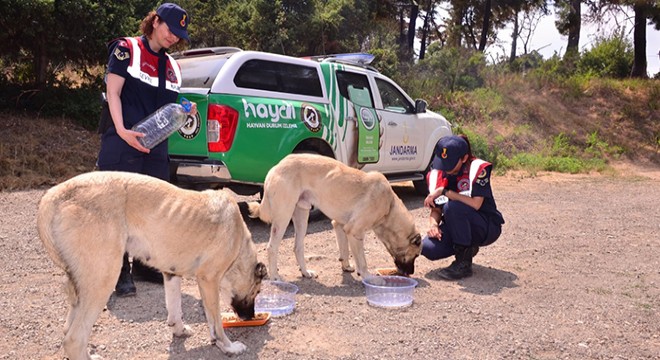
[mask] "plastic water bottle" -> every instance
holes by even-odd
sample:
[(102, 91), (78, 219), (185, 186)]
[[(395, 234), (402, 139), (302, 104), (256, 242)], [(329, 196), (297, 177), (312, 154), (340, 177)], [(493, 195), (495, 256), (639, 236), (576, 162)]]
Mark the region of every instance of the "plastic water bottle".
[(132, 127), (133, 131), (144, 133), (144, 137), (137, 139), (146, 148), (151, 149), (163, 141), (175, 132), (179, 130), (186, 122), (189, 113), (191, 109), (191, 104), (187, 99), (182, 98), (180, 103), (170, 103), (163, 106), (148, 116)]

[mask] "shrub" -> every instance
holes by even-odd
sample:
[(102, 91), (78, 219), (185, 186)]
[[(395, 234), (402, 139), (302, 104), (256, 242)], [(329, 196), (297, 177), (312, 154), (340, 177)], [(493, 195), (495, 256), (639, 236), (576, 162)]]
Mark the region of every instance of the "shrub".
[(629, 40), (626, 40), (622, 33), (618, 33), (609, 38), (597, 38), (593, 47), (583, 53), (578, 61), (577, 66), (578, 72), (582, 74), (589, 74), (601, 77), (623, 78), (628, 77), (632, 68), (634, 58), (633, 47)]

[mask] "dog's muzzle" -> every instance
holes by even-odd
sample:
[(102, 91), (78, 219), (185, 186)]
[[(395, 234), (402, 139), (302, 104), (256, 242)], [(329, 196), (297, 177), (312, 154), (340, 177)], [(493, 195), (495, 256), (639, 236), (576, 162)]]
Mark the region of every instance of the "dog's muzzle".
[(244, 320), (249, 320), (255, 318), (255, 309), (254, 305), (255, 305), (254, 301), (249, 301), (245, 299), (241, 299), (234, 297), (232, 300), (231, 305), (233, 309), (237, 316)]
[(410, 275), (414, 274), (414, 260), (409, 262), (403, 262), (395, 259), (395, 264), (398, 272), (406, 275)]

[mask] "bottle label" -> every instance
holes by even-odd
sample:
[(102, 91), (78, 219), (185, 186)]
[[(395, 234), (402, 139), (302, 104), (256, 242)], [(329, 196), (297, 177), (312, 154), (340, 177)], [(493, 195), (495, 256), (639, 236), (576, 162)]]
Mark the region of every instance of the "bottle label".
[(155, 119), (156, 127), (157, 125), (158, 129), (162, 129), (168, 126), (169, 122), (170, 122), (166, 115), (161, 112), (160, 112), (156, 115)]

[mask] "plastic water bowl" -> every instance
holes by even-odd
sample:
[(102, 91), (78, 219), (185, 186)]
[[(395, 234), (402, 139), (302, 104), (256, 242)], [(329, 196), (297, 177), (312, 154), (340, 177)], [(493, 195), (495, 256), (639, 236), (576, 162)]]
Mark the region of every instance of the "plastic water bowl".
[(407, 277), (391, 275), (393, 276), (374, 276), (363, 279), (362, 281), (365, 286), (367, 301), (372, 306), (384, 308), (397, 308), (409, 306), (413, 303), (413, 293), (414, 289), (419, 283), (415, 280)]
[(296, 285), (290, 283), (278, 281), (271, 281), (267, 280), (262, 282), (261, 292), (257, 296), (255, 300), (255, 312), (270, 312), (272, 317), (278, 317), (287, 315), (293, 312), (296, 303), (295, 296), (299, 289)]

